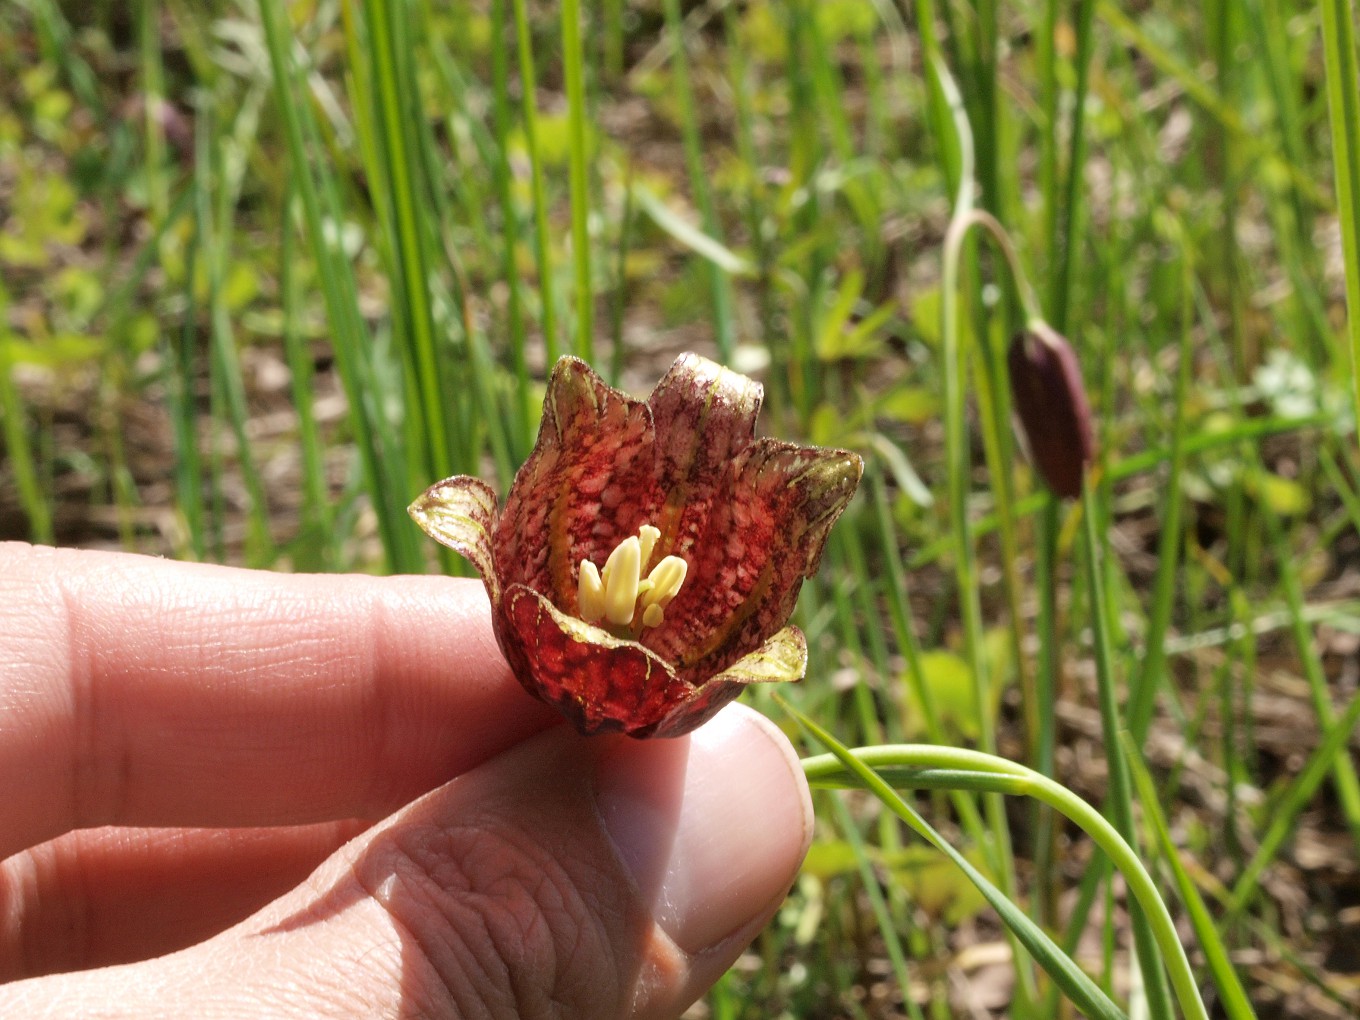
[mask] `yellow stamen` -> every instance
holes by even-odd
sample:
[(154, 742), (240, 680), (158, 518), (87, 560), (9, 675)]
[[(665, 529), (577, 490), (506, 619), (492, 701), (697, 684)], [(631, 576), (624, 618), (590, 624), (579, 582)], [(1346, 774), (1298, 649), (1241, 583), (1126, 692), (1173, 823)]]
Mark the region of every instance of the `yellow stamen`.
[(651, 572), (648, 579), (652, 585), (643, 597), (643, 608), (657, 605), (663, 608), (676, 596), (687, 575), (687, 562), (681, 558), (673, 555), (663, 558)]
[(634, 536), (624, 540), (609, 556), (602, 575), (605, 603), (605, 617), (610, 623), (621, 626), (631, 625), (638, 596), (641, 568), (640, 543), (638, 537)]
[(586, 622), (595, 623), (603, 618), (605, 610), (605, 592), (599, 572), (594, 563), (583, 559), (580, 564), (578, 582), (578, 603), (580, 615)]
[(660, 530), (650, 525), (642, 525), (639, 530), (640, 552), (640, 570), (646, 570), (656, 543), (660, 536)]
[(623, 540), (610, 554), (602, 570), (589, 560), (581, 560), (578, 572), (578, 609), (580, 618), (591, 624), (604, 623), (615, 635), (636, 637), (642, 629), (658, 627), (663, 621), (665, 608), (677, 594), (687, 575), (687, 562), (678, 556), (665, 556), (645, 577), (643, 573), (661, 533), (654, 526), (642, 525), (638, 534)]

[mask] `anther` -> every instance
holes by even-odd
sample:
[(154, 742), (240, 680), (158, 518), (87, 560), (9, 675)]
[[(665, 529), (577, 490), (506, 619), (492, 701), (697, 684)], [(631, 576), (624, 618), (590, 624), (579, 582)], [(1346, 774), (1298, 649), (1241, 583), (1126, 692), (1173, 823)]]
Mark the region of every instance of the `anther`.
[(640, 554), (640, 571), (646, 569), (657, 541), (660, 537), (660, 530), (650, 525), (642, 525), (639, 530)]
[(578, 582), (578, 606), (581, 617), (588, 623), (596, 623), (605, 615), (605, 591), (599, 572), (594, 563), (583, 559), (580, 564)]
[(643, 608), (657, 605), (663, 608), (675, 597), (684, 581), (687, 573), (687, 562), (682, 558), (671, 555), (662, 559), (647, 577), (651, 585), (643, 596)]
[(605, 617), (612, 624), (623, 626), (631, 624), (638, 596), (641, 564), (641, 549), (638, 537), (634, 536), (623, 541), (609, 556), (602, 575), (604, 589)]
[(635, 638), (642, 629), (658, 627), (663, 621), (665, 609), (677, 594), (687, 575), (687, 561), (673, 555), (663, 557), (645, 578), (643, 572), (660, 537), (660, 530), (650, 525), (642, 525), (638, 534), (622, 541), (610, 554), (602, 570), (585, 558), (579, 563), (577, 599), (579, 617), (590, 624), (603, 623), (617, 635), (625, 637), (625, 632)]

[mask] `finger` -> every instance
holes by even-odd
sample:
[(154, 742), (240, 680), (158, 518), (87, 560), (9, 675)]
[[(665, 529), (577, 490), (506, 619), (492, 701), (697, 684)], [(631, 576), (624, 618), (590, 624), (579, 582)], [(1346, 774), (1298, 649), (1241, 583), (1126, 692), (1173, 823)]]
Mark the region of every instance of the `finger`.
[(296, 886), (330, 854), (369, 825), (355, 820), (285, 828), (216, 830), (102, 828), (72, 832), (0, 862), (0, 900), (6, 907), (0, 923), (0, 981), (147, 959), (192, 945), (225, 930)]
[(810, 839), (811, 814), (806, 785), (788, 743), (775, 727), (748, 710), (734, 705), (686, 739), (644, 742), (579, 736), (561, 727), (542, 733), (420, 800), (347, 845), (293, 894), (202, 946), (150, 963), (0, 986), (0, 1016), (24, 1007), (29, 1014), (76, 1015), (96, 1002), (112, 1017), (137, 1016), (153, 1006), (158, 1015), (261, 1017), (319, 1015), (461, 1017), (674, 1018), (727, 968), (782, 901)]
[(112, 824), (226, 827), (291, 824), (357, 816), (380, 817), (411, 798), (551, 723), (554, 714), (528, 697), (508, 673), (491, 632), (486, 598), (479, 584), (438, 578), (286, 575), (163, 561), (141, 556), (45, 549), (7, 543), (0, 550), (0, 777), (12, 778), (0, 808), (0, 857), (74, 828)]

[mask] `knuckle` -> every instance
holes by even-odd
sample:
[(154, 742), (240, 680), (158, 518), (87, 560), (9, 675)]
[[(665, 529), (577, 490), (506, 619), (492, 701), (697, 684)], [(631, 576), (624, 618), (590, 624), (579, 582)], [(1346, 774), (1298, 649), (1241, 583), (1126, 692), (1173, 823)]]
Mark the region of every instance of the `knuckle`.
[(362, 866), (361, 880), (392, 918), (401, 936), (405, 990), (432, 1016), (551, 1019), (619, 1014), (602, 1004), (623, 1003), (624, 992), (613, 950), (623, 919), (619, 910), (595, 898), (590, 891), (609, 887), (597, 877), (598, 865), (570, 847), (546, 845), (539, 834), (521, 831), (501, 817), (463, 820), (451, 827), (415, 826), (398, 833)]

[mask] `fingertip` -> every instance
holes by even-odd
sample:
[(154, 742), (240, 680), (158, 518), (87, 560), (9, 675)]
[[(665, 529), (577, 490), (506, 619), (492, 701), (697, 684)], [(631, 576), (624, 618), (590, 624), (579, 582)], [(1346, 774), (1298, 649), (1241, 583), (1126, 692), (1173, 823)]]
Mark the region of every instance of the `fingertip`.
[(658, 779), (656, 767), (663, 757), (675, 758), (680, 742), (658, 742), (660, 748), (642, 747), (611, 757), (608, 770), (598, 778), (599, 804), (607, 830), (659, 926), (685, 952), (698, 955), (762, 924), (793, 883), (811, 840), (813, 816), (807, 784), (792, 748), (782, 733), (757, 712), (734, 704), (690, 736), (679, 789)]

